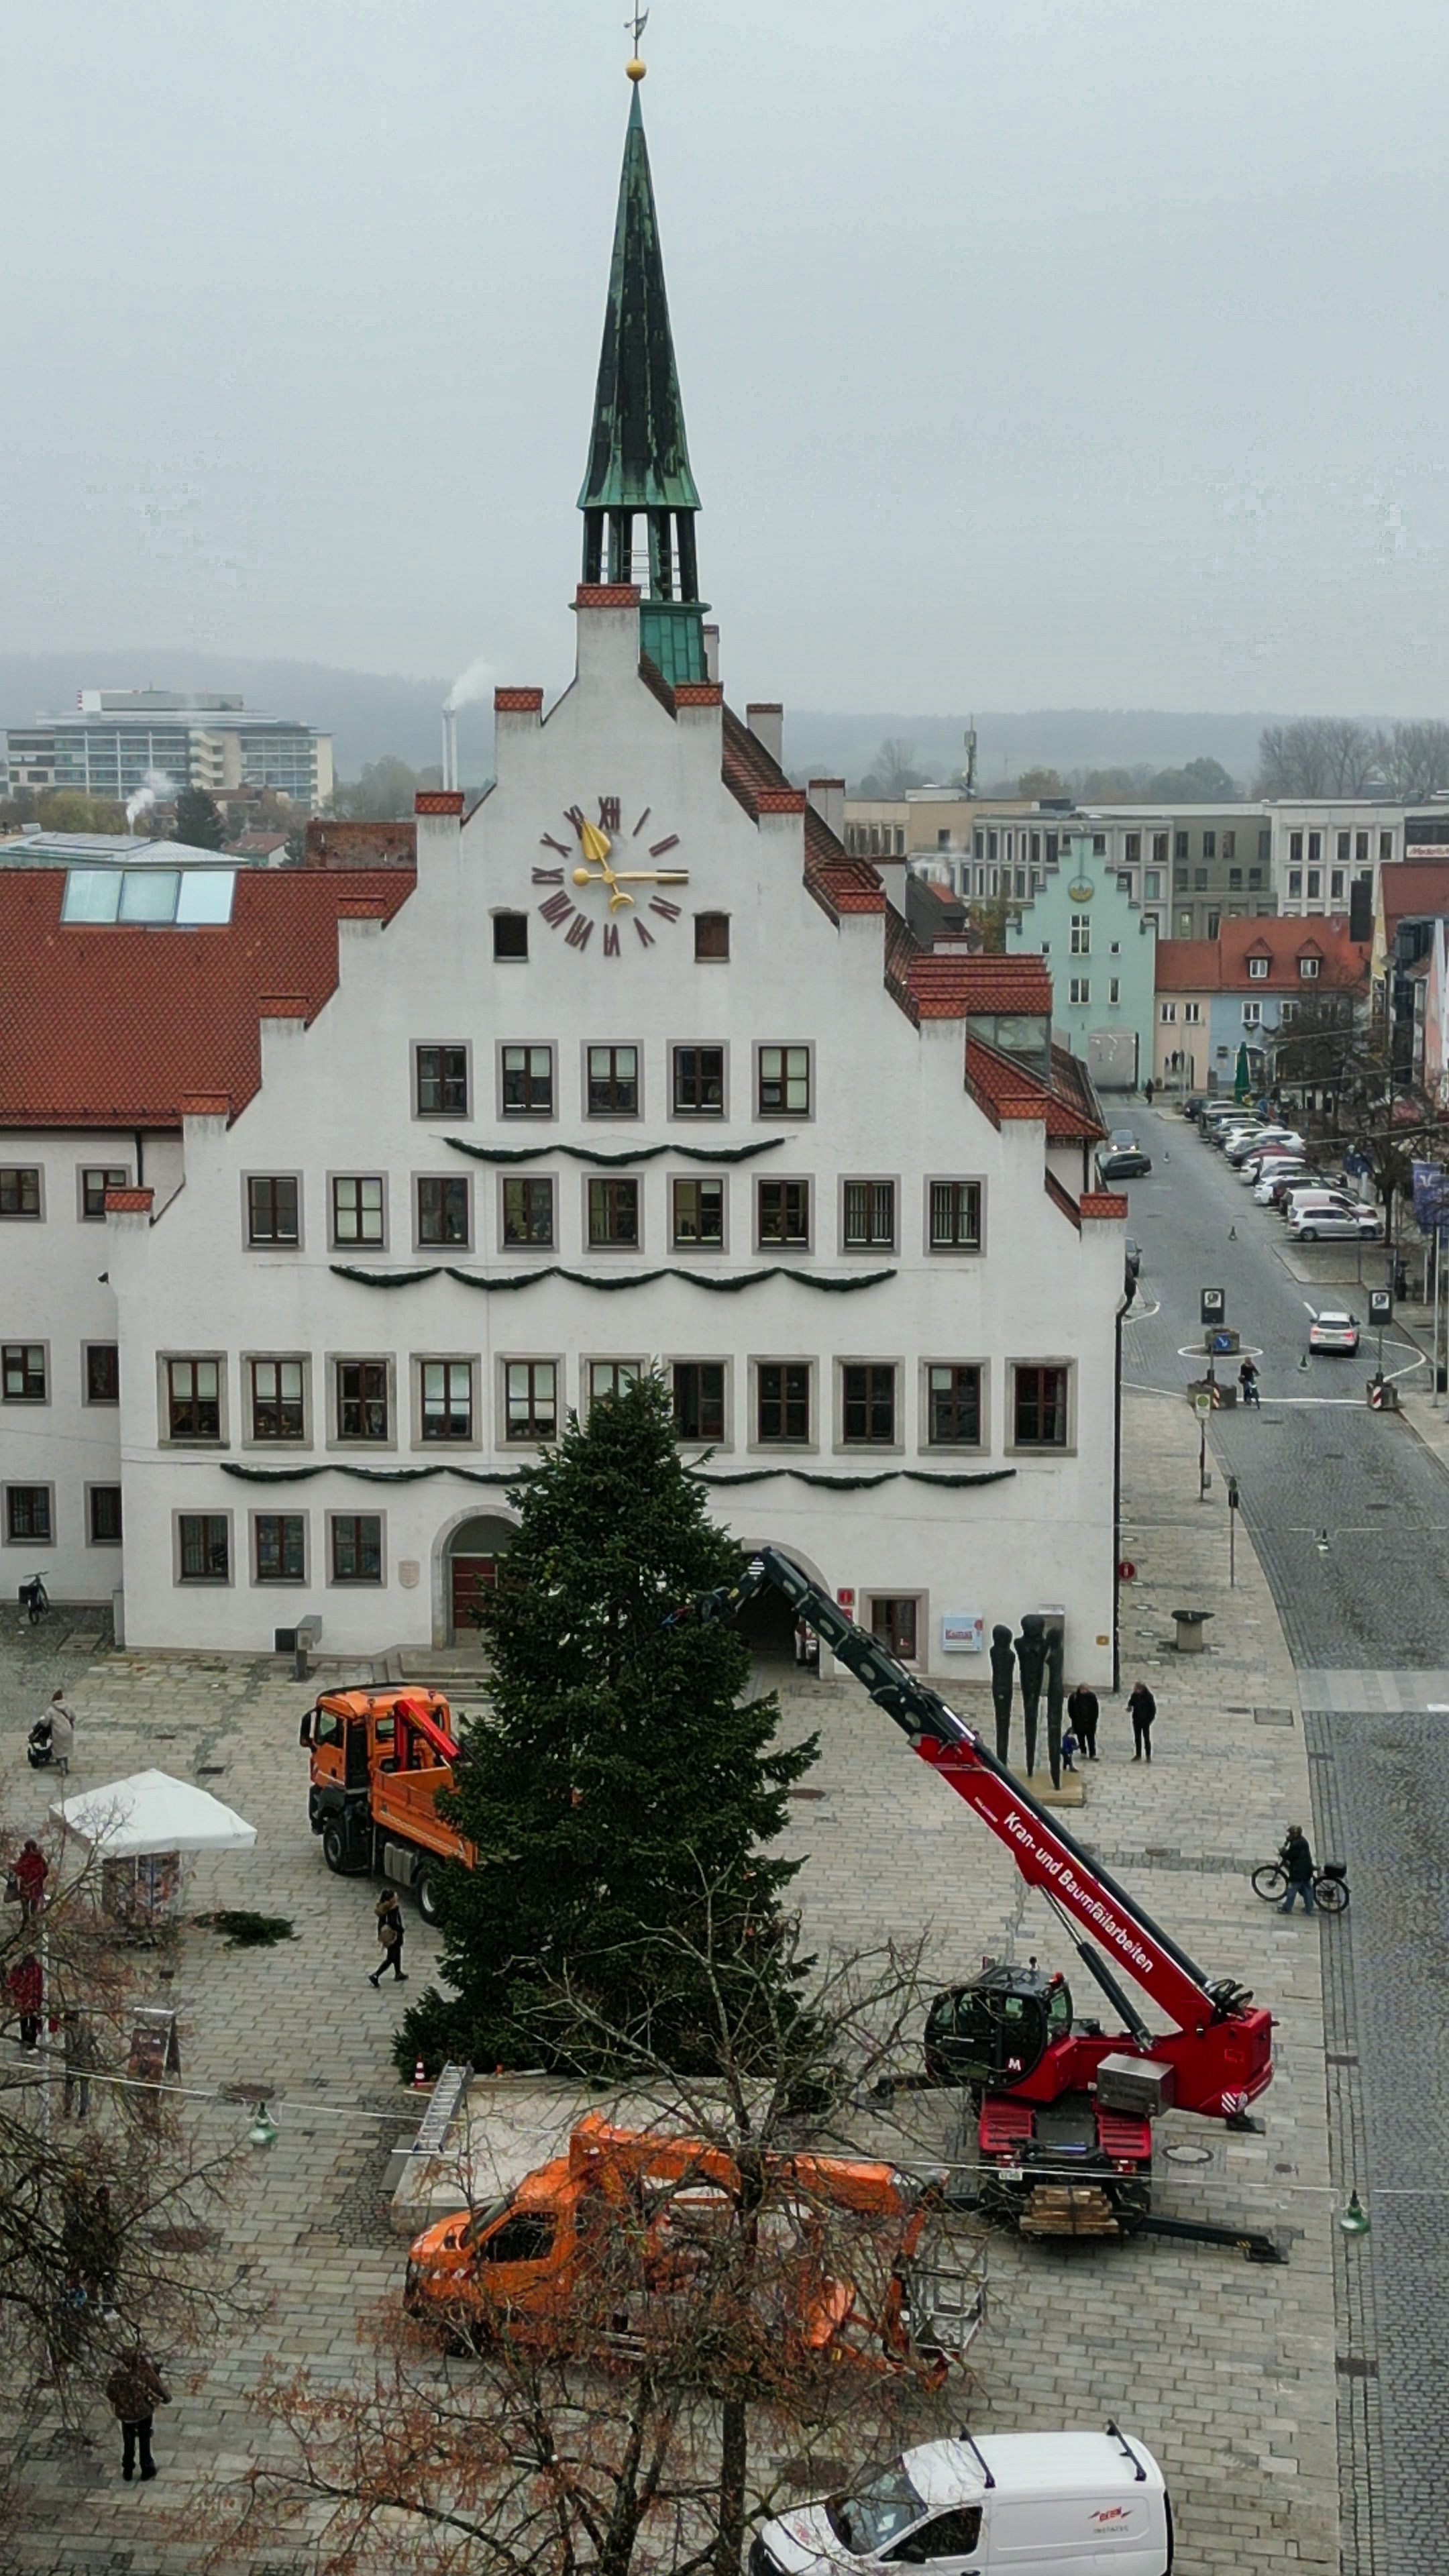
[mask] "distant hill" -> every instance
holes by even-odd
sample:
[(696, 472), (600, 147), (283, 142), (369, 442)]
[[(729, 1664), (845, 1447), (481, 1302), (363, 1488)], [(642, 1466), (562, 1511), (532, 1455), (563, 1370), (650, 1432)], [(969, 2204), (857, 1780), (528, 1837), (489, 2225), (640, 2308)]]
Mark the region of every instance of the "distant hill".
[[(235, 657), (178, 649), (0, 655), (0, 725), (30, 723), (37, 713), (71, 707), (81, 686), (223, 688), (239, 691), (256, 708), (306, 721), (333, 735), (338, 777), (356, 779), (365, 763), (392, 753), (416, 768), (438, 762), (441, 709), (447, 678), (418, 680), (287, 660)], [(1280, 719), (1270, 712), (1227, 714), (1077, 708), (975, 715), (981, 781), (1014, 776), (1027, 767), (1175, 766), (1202, 755), (1213, 756), (1244, 781), (1251, 779), (1261, 728)], [(892, 738), (913, 746), (916, 767), (927, 777), (951, 777), (962, 767), (966, 715), (852, 714), (786, 708), (786, 764), (794, 773), (843, 775), (853, 784), (870, 769), (881, 741)], [(466, 783), (481, 783), (492, 771), (492, 706), (464, 708), (459, 719), (460, 768)]]
[[(1075, 708), (976, 713), (978, 780), (985, 785), (1037, 766), (1068, 770), (1146, 764), (1159, 771), (1204, 755), (1219, 760), (1234, 777), (1251, 782), (1262, 728), (1281, 719), (1270, 712), (1234, 714)], [(842, 775), (852, 784), (872, 768), (880, 743), (892, 739), (913, 747), (915, 768), (932, 781), (956, 776), (964, 764), (965, 715), (913, 716), (904, 712), (850, 715), (786, 708), (785, 760), (792, 773)]]

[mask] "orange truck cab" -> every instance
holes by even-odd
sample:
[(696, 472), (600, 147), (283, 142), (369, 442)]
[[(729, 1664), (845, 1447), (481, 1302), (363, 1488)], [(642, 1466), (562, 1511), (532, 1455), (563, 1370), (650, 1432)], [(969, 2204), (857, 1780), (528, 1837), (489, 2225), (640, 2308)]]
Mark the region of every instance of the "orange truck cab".
[(446, 1697), (418, 1688), (324, 1694), (302, 1719), (300, 1742), (310, 1753), (308, 1812), (312, 1831), (320, 1836), (326, 1865), (338, 1874), (378, 1873), (415, 1893), (424, 1921), (437, 1919), (435, 1863), (447, 1859), (474, 1866), (475, 1847), (437, 1812), (438, 1794), (451, 1789), (460, 1754)]
[[(708, 2276), (712, 2250), (733, 2224), (741, 2176), (728, 2154), (697, 2139), (623, 2130), (590, 2115), (572, 2132), (567, 2154), (532, 2171), (511, 2194), (440, 2220), (412, 2243), (404, 2305), (450, 2337), (477, 2346), (503, 2330), (541, 2349), (633, 2346), (666, 2328), (670, 2303)], [(761, 2295), (774, 2313), (755, 2327), (796, 2350), (940, 2376), (947, 2364), (913, 2264), (934, 2198), (931, 2190), (882, 2162), (778, 2154), (765, 2159), (765, 2195), (759, 2222), (774, 2242), (761, 2276)], [(830, 2211), (866, 2221), (851, 2230), (852, 2259), (869, 2279), (842, 2279), (831, 2268)], [(978, 2281), (969, 2328), (955, 2340), (963, 2349), (981, 2315)]]

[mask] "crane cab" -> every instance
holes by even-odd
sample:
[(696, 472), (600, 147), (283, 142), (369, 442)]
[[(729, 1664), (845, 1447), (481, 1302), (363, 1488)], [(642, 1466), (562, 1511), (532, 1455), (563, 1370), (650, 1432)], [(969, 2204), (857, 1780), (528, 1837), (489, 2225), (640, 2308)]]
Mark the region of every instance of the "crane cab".
[(1034, 1966), (988, 1961), (978, 1976), (937, 1995), (928, 2012), (925, 2036), (926, 2070), (933, 2082), (969, 2087), (994, 2093), (1008, 2092), (1029, 2080), (1053, 2045), (1069, 2037), (1072, 2026), (1072, 1998), (1063, 1976), (1041, 1971)]

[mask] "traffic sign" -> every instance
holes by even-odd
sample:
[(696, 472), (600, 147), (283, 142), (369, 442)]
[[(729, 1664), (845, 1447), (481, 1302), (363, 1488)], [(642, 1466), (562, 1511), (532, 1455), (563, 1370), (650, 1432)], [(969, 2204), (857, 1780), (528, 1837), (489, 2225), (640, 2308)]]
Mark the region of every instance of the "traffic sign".
[(1204, 1326), (1223, 1323), (1225, 1319), (1225, 1291), (1219, 1287), (1208, 1287), (1201, 1290), (1201, 1320)]
[(1393, 1299), (1390, 1290), (1370, 1290), (1368, 1299), (1370, 1324), (1380, 1326), (1390, 1323), (1393, 1316)]
[(1212, 1412), (1212, 1399), (1210, 1393), (1204, 1389), (1194, 1395), (1194, 1409), (1199, 1416), (1205, 1417)]

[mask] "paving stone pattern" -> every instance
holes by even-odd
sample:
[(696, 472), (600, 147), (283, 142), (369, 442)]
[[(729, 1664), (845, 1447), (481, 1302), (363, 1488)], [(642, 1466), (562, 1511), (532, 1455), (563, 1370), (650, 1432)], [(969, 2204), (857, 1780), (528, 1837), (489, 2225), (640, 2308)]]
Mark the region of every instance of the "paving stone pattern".
[[(1245, 1545), (1231, 1597), (1222, 1512), (1189, 1504), (1196, 1452), (1187, 1408), (1128, 1398), (1124, 1540), (1141, 1573), (1125, 1595), (1124, 1689), (1143, 1670), (1160, 1701), (1152, 1766), (1132, 1765), (1124, 1702), (1104, 1702), (1099, 1761), (1071, 1827), (1127, 1877), (1149, 1910), (1210, 1970), (1243, 1978), (1278, 2014), (1277, 2072), (1258, 2137), (1170, 2116), (1161, 2126), (1159, 2207), (1293, 2232), (1287, 2268), (1252, 2268), (1231, 2252), (1141, 2240), (1124, 2247), (1035, 2247), (992, 2237), (990, 2324), (976, 2349), (975, 2425), (1042, 2427), (1115, 2415), (1163, 2457), (1177, 2504), (1180, 2576), (1292, 2566), (1337, 2568), (1333, 2281), (1336, 2235), (1326, 2156), (1319, 1950), (1340, 1928), (1279, 1916), (1253, 1899), (1246, 1874), (1308, 1800), (1302, 1727), (1257, 1724), (1256, 1709), (1293, 1710), (1292, 1673), (1266, 1585)], [(356, 2367), (369, 2304), (398, 2296), (402, 2253), (380, 2216), (382, 2167), (413, 2108), (388, 2067), (393, 1997), (370, 1993), (372, 1884), (329, 1878), (307, 1828), (297, 1717), (310, 1696), (271, 1661), (66, 1655), (53, 1625), (33, 1638), (0, 1634), (5, 1795), (17, 1823), (37, 1823), (53, 1789), (23, 1765), (24, 1727), (57, 1678), (70, 1681), (80, 1716), (78, 1779), (85, 1785), (155, 1762), (209, 1783), (259, 1827), (257, 1851), (199, 1865), (187, 1909), (244, 1904), (291, 1917), (300, 1939), (267, 1952), (229, 1952), (207, 1932), (186, 1931), (176, 1985), (187, 2083), (268, 2093), (280, 2132), (228, 2224), (227, 2246), (273, 2303), (158, 2419), (158, 2482), (123, 2487), (109, 2421), (81, 2461), (38, 2449), (14, 2576), (112, 2568), (129, 2576), (181, 2576), (195, 2564), (183, 2530), (159, 2537), (158, 2518), (202, 2471), (244, 2459), (258, 2438), (246, 2394), (265, 2358), (279, 2353), (343, 2375)], [(968, 1972), (986, 1951), (1078, 1966), (1043, 1906), (1026, 1896), (1006, 1855), (851, 1684), (799, 1679), (785, 1675), (786, 1732), (820, 1726), (819, 1796), (791, 1810), (808, 1928), (823, 1945), (927, 1935), (942, 1973)], [(1183, 1598), (1215, 1611), (1208, 1654), (1182, 1659), (1163, 1644)], [(250, 2107), (206, 2105), (208, 2135), (244, 2134)], [(928, 2100), (937, 2152), (955, 2145), (954, 2096)], [(432, 1946), (409, 1911), (407, 1964), (417, 1992)]]
[[(1312, 1775), (1315, 1850), (1348, 1862), (1353, 1910), (1325, 1951), (1330, 2125), (1337, 2187), (1361, 2190), (1372, 2214), (1370, 2238), (1338, 2241), (1338, 2361), (1345, 2566), (1353, 2576), (1417, 2576), (1449, 2555), (1449, 2466), (1441, 2434), (1449, 2342), (1449, 2264), (1443, 2226), (1446, 2187), (1438, 2153), (1449, 2109), (1449, 2045), (1440, 2000), (1447, 1968), (1444, 1899), (1449, 1886), (1449, 1785), (1444, 1774), (1449, 1688), (1449, 1422), (1430, 1396), (1402, 1318), (1389, 1334), (1384, 1365), (1400, 1373), (1402, 1415), (1373, 1416), (1361, 1400), (1370, 1361), (1298, 1365), (1313, 1290), (1282, 1257), (1282, 1227), (1264, 1212), (1248, 1211), (1218, 1158), (1169, 1117), (1152, 1122), (1172, 1160), (1133, 1203), (1133, 1220), (1149, 1243), (1155, 1315), (1127, 1332), (1127, 1375), (1172, 1384), (1204, 1283), (1227, 1287), (1229, 1320), (1264, 1349), (1262, 1416), (1218, 1414), (1211, 1430), (1216, 1459), (1240, 1475), (1244, 1508), (1297, 1661)], [(1383, 1256), (1364, 1253), (1364, 1281), (1383, 1277)]]

